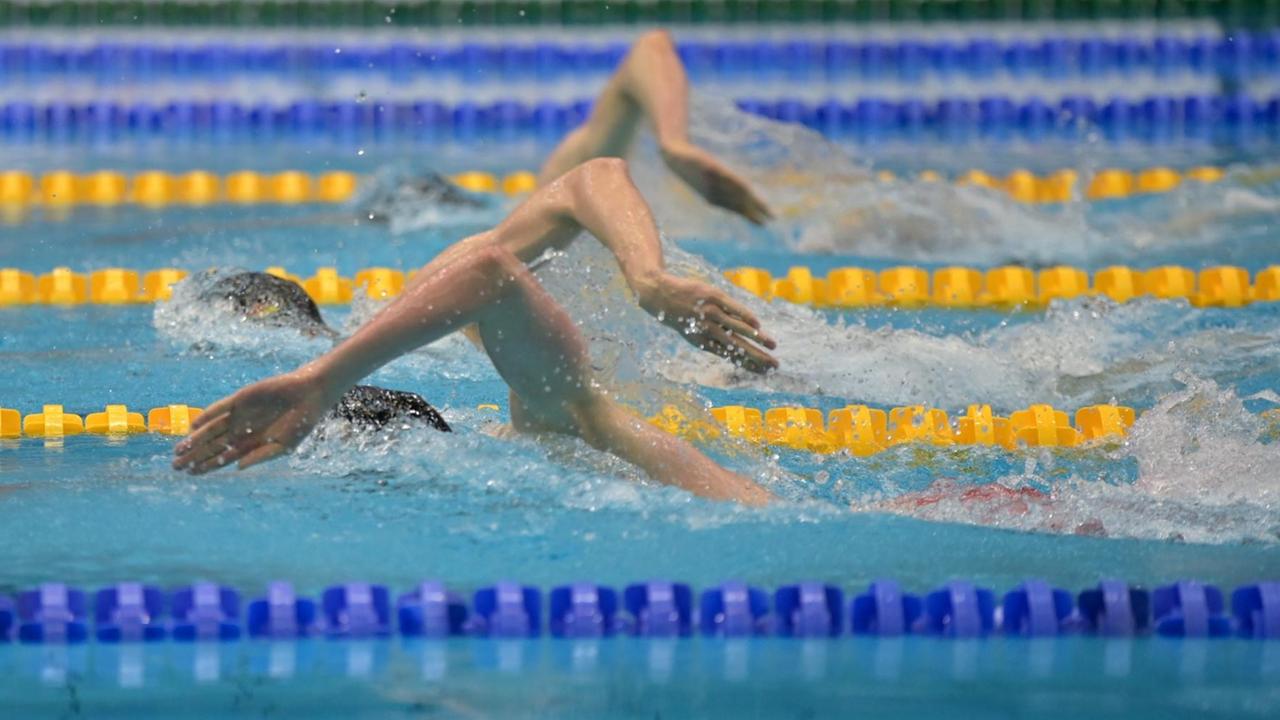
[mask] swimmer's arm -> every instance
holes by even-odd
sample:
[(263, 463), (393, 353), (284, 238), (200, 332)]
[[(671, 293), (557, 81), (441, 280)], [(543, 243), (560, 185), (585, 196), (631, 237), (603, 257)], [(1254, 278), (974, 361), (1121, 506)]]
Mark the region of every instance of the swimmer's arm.
[(773, 214), (747, 182), (689, 139), (689, 86), (687, 74), (669, 34), (661, 29), (644, 33), (635, 43), (596, 101), (591, 115), (585, 124), (568, 135), (547, 159), (539, 175), (539, 184), (550, 183), (588, 160), (605, 157), (621, 158), (627, 154), (641, 125), (647, 119), (656, 137), (663, 160), (670, 170), (710, 203), (739, 214), (754, 223), (765, 223)]
[(540, 185), (554, 180), (585, 161), (597, 157), (621, 157), (626, 155), (642, 122), (648, 118), (660, 146), (688, 143), (688, 81), (686, 73), (669, 35), (661, 30), (645, 33), (636, 41), (596, 101), (589, 121), (573, 132), (552, 153), (542, 167), (539, 178)]
[(630, 178), (626, 161), (614, 158), (598, 158), (582, 164), (538, 192), (494, 230), (492, 240), (528, 263), (547, 249), (563, 247), (586, 231), (613, 253), (624, 276), (642, 308), (696, 346), (741, 363), (745, 368), (759, 373), (778, 366), (776, 360), (760, 347), (773, 349), (777, 343), (760, 329), (760, 322), (751, 311), (718, 288), (698, 280), (678, 277), (666, 271), (660, 236), (650, 208)]
[(615, 158), (597, 158), (584, 163), (536, 191), (493, 230), (465, 239), (436, 256), (410, 284), (410, 290), (439, 270), (459, 262), (491, 245), (500, 246), (528, 264), (550, 249), (562, 249), (586, 231), (613, 253), (625, 278), (643, 308), (699, 348), (741, 363), (747, 369), (760, 373), (777, 366), (777, 361), (761, 348), (776, 348), (776, 342), (760, 329), (759, 320), (746, 307), (708, 283), (672, 275), (666, 271), (659, 232), (649, 207), (629, 176), (626, 161)]
[(480, 251), (454, 264), (421, 271), (411, 286), (333, 350), (295, 370), (255, 383), (209, 406), (192, 425), (192, 433), (175, 447), (174, 468), (200, 474), (239, 461), (242, 468), (279, 456), (298, 445), (348, 389), (381, 366), (406, 353), (478, 321), (500, 298), (504, 286), (493, 270), (504, 251), (496, 247)]

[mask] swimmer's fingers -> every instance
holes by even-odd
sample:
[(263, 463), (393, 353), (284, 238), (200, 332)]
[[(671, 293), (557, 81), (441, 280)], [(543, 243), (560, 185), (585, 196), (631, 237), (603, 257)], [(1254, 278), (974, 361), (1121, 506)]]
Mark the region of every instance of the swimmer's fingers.
[(215, 420), (228, 416), (232, 408), (233, 396), (222, 399), (212, 404), (191, 422), (190, 428), (192, 435), (202, 428)]
[(718, 354), (739, 364), (745, 369), (762, 375), (769, 370), (778, 368), (777, 360), (756, 346), (722, 328), (714, 327), (707, 330), (714, 347), (718, 348)]
[(756, 225), (763, 225), (774, 217), (772, 212), (765, 203), (749, 186), (745, 186), (739, 211), (743, 216)]
[(745, 322), (753, 328), (759, 330), (761, 326), (761, 322), (755, 314), (743, 304), (734, 299), (722, 290), (715, 288), (711, 298), (712, 303), (726, 313)]
[(231, 465), (258, 445), (258, 439), (247, 436), (234, 443), (220, 445), (217, 453), (191, 466), (188, 471), (191, 475), (199, 475)]
[(706, 320), (725, 328), (739, 337), (751, 340), (769, 349), (775, 349), (777, 345), (776, 341), (755, 327), (743, 320), (728, 314), (715, 306), (705, 312)]
[(174, 469), (181, 470), (202, 462), (221, 451), (223, 436), (228, 432), (231, 422), (230, 414), (224, 412), (206, 423), (192, 433), (175, 447)]

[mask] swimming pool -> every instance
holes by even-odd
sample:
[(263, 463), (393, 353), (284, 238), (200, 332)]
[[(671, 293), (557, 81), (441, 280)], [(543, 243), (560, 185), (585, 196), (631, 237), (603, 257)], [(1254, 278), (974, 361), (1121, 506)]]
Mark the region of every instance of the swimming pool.
[[(505, 387), (478, 352), (462, 341), (445, 341), (384, 368), (373, 381), (426, 395), (460, 431), (449, 436), (420, 430), (311, 442), (290, 459), (249, 471), (192, 480), (169, 470), (172, 439), (156, 435), (7, 440), (0, 452), (0, 592), (56, 581), (92, 590), (129, 579), (170, 588), (205, 578), (238, 589), (247, 601), (281, 578), (312, 597), (328, 586), (363, 579), (404, 593), (431, 577), (467, 593), (506, 577), (546, 588), (581, 580), (616, 587), (662, 577), (706, 589), (731, 579), (770, 589), (807, 579), (833, 584), (851, 597), (884, 576), (919, 594), (959, 577), (1001, 593), (1034, 576), (1075, 592), (1112, 577), (1150, 588), (1188, 577), (1230, 588), (1279, 576), (1275, 427), (1263, 413), (1279, 404), (1276, 303), (1212, 309), (1152, 297), (1118, 305), (1083, 297), (1027, 312), (922, 309), (818, 310), (744, 297), (779, 337), (782, 371), (762, 381), (686, 351), (624, 307), (600, 306), (592, 290), (611, 280), (598, 253), (586, 248), (547, 267), (542, 278), (587, 327), (598, 360), (646, 414), (666, 404), (816, 407), (927, 405), (958, 413), (971, 403), (988, 403), (1001, 415), (1041, 402), (1068, 410), (1106, 402), (1134, 407), (1142, 414), (1123, 444), (1096, 448), (1016, 451), (899, 446), (865, 459), (713, 442), (707, 450), (789, 500), (763, 511), (727, 507), (642, 482), (638, 471), (572, 442), (502, 441), (478, 430), (506, 416)], [(842, 715), (852, 704), (870, 714), (1076, 715), (1087, 710), (1118, 714), (1268, 716), (1276, 708), (1274, 642), (1147, 639), (909, 639), (686, 639), (370, 641), (0, 647), (4, 702), (24, 715), (152, 710), (159, 714), (426, 715)], [(700, 139), (751, 170), (784, 215), (769, 233), (698, 211), (639, 154), (635, 172), (657, 209), (677, 266), (715, 278), (720, 268), (867, 267), (1069, 263), (1080, 268), (1239, 265), (1254, 273), (1272, 264), (1275, 186), (1255, 176), (1269, 150), (1210, 185), (1187, 183), (1166, 194), (1060, 205), (1024, 205), (998, 192), (915, 179), (915, 171), (1011, 170), (1234, 163), (1241, 151), (1207, 144), (1114, 147), (1099, 140), (1034, 144), (842, 146), (899, 175), (892, 183), (851, 182), (833, 148), (788, 126), (739, 118), (721, 104), (696, 129)], [(13, 307), (0, 312), (5, 384), (0, 404), (30, 413), (53, 401), (80, 415), (120, 402), (137, 411), (179, 402), (200, 407), (247, 382), (294, 366), (326, 348), (328, 342), (250, 326), (180, 301), (165, 305)], [(421, 227), (394, 234), (381, 225), (329, 218), (342, 207), (75, 208), (63, 219), (38, 211), (3, 229), (0, 265), (28, 271), (282, 266), (303, 276), (331, 266), (347, 277), (366, 267), (415, 268), (451, 241), (498, 219), (509, 200), (494, 197), (488, 210), (468, 216), (409, 218)], [(477, 169), (499, 173), (534, 168), (543, 148), (524, 137), (471, 144), (404, 141), (214, 144), (203, 142), (13, 144), (16, 168), (98, 169), (354, 171), (366, 176), (403, 158), (447, 172)], [(963, 500), (963, 489), (991, 483), (1048, 494), (1049, 502), (1018, 507)], [(324, 307), (330, 325), (349, 329), (375, 305)], [(961, 488), (930, 503), (894, 503), (908, 493), (932, 492), (942, 477)], [(788, 185), (782, 172), (789, 163), (811, 174)], [(276, 221), (260, 230), (235, 225), (247, 217)]]

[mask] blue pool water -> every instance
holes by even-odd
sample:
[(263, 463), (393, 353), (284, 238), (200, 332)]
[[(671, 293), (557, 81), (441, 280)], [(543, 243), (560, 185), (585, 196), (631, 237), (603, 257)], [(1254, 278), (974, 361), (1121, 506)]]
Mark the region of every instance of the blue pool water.
[[(1229, 586), (1280, 576), (1280, 450), (1264, 412), (1280, 405), (1280, 306), (1205, 311), (1177, 301), (1059, 302), (1044, 312), (819, 312), (745, 298), (780, 340), (781, 371), (761, 380), (694, 353), (626, 305), (599, 304), (609, 262), (584, 239), (569, 257), (553, 261), (542, 277), (586, 329), (598, 361), (623, 395), (645, 413), (666, 404), (931, 405), (955, 412), (984, 401), (1003, 414), (1042, 401), (1069, 410), (1103, 401), (1131, 405), (1145, 413), (1122, 446), (1058, 452), (900, 448), (866, 459), (710, 444), (708, 452), (787, 499), (763, 511), (711, 503), (644, 481), (638, 471), (573, 441), (497, 440), (480, 430), (505, 418), (505, 387), (480, 353), (456, 337), (388, 365), (372, 381), (424, 394), (460, 431), (449, 436), (419, 429), (312, 441), (289, 459), (247, 471), (193, 479), (170, 471), (170, 439), (72, 437), (56, 448), (28, 438), (0, 448), (0, 593), (54, 579), (89, 588), (126, 579), (170, 586), (205, 577), (250, 591), (283, 577), (307, 593), (356, 577), (406, 589), (428, 576), (467, 590), (506, 576), (546, 586), (583, 578), (611, 586), (661, 576), (704, 587), (732, 577), (766, 586), (810, 578), (853, 589), (886, 575), (920, 591), (960, 576), (1003, 591), (1033, 575), (1076, 590), (1109, 576), (1149, 585), (1186, 577)], [(1157, 716), (1273, 716), (1280, 659), (1271, 644), (1138, 641), (1128, 644), (1079, 638), (1064, 642), (716, 643), (487, 644), (307, 643), (277, 651), (296, 655), (296, 672), (272, 675), (268, 645), (138, 648), (2, 649), (0, 696), (22, 716), (46, 713), (126, 714), (141, 707), (210, 716), (291, 713), (297, 716), (687, 716), (690, 704), (710, 715), (825, 717), (850, 713), (935, 716), (945, 708), (994, 717), (1118, 714), (1143, 706)], [(1110, 264), (1239, 264), (1255, 270), (1272, 263), (1277, 189), (1238, 170), (1219, 185), (1148, 198), (1057, 208), (1022, 207), (994, 193), (905, 180), (891, 185), (848, 183), (835, 157), (794, 190), (765, 162), (751, 172), (778, 208), (815, 196), (828, 203), (810, 212), (798, 206), (767, 232), (697, 209), (641, 156), (635, 171), (658, 211), (676, 268), (713, 277), (724, 267), (867, 266), (1069, 262), (1091, 270)], [(257, 328), (181, 300), (157, 307), (10, 308), (0, 312), (1, 405), (29, 412), (51, 401), (83, 414), (117, 402), (138, 409), (178, 402), (203, 406), (247, 382), (293, 367), (329, 346), (286, 331)], [(0, 265), (43, 273), (51, 267), (284, 267), (306, 276), (316, 268), (417, 267), (450, 242), (502, 216), (498, 203), (473, 217), (431, 217), (400, 233), (314, 208), (77, 211), (65, 219), (37, 216), (3, 230)], [(922, 508), (893, 502), (940, 480), (1041, 490), (1051, 501), (1022, 512), (948, 499)], [(397, 153), (318, 147), (298, 157), (264, 152), (256, 167), (379, 169)], [(484, 155), (472, 149), (417, 150), (417, 166), (508, 171), (535, 165), (533, 146)], [(195, 149), (136, 155), (114, 166), (233, 169), (249, 155)], [(375, 307), (325, 308), (330, 325), (348, 330)], [(950, 172), (988, 163), (934, 149), (928, 164)], [(107, 150), (40, 160), (89, 168), (111, 163)], [(1041, 161), (1087, 168), (1103, 162), (1104, 149)], [(846, 223), (849, 210), (873, 211), (877, 227), (861, 235)], [(789, 139), (792, 154), (830, 152), (815, 138)], [(734, 130), (704, 126), (706, 144), (730, 146)], [(783, 131), (760, 124), (766, 140), (729, 157), (743, 162)], [(911, 169), (887, 150), (880, 166)], [(246, 229), (246, 219), (270, 220), (269, 228)]]

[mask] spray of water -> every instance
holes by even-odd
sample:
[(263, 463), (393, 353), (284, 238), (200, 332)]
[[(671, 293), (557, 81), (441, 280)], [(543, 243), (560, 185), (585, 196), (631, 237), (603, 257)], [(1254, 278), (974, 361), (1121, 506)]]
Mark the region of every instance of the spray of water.
[(1280, 446), (1263, 441), (1258, 417), (1246, 411), (1239, 397), (1213, 382), (1184, 374), (1177, 379), (1184, 385), (1141, 416), (1123, 445), (1085, 451), (1103, 454), (1112, 462), (1133, 461), (1137, 466), (1137, 480), (1125, 482), (1078, 475), (1050, 481), (1054, 456), (1027, 454), (1023, 471), (1004, 475), (989, 486), (943, 477), (922, 491), (870, 495), (851, 504), (855, 509), (909, 515), (932, 520), (987, 525), (1018, 530), (1207, 543), (1280, 542), (1280, 515), (1275, 508), (1280, 486), (1273, 469), (1280, 460)]
[[(767, 455), (712, 448), (738, 470), (754, 475), (785, 496), (811, 499), (837, 487), (852, 508), (1027, 530), (1209, 542), (1276, 541), (1275, 483), (1264, 471), (1278, 459), (1235, 394), (1224, 386), (1276, 365), (1277, 331), (1267, 317), (1245, 312), (1228, 319), (1175, 302), (1147, 300), (1119, 306), (1095, 299), (1056, 304), (1043, 316), (962, 334), (875, 326), (857, 319), (833, 319), (803, 307), (761, 301), (729, 287), (715, 267), (663, 240), (672, 271), (718, 283), (750, 305), (780, 341), (781, 372), (760, 379), (687, 345), (635, 306), (609, 252), (585, 236), (536, 270), (539, 278), (577, 321), (589, 341), (595, 370), (620, 399), (648, 414), (670, 403), (695, 416), (707, 404), (697, 386), (833, 396), (881, 405), (921, 403), (955, 409), (971, 402), (988, 402), (1005, 411), (1041, 401), (1070, 406), (1147, 397), (1151, 404), (1123, 448), (1109, 450), (1108, 461), (1137, 463), (1136, 480), (1120, 481), (1087, 473), (1061, 478), (1052, 454), (1031, 456), (1020, 471), (999, 473), (1000, 491), (972, 494), (972, 483), (952, 481), (946, 463), (930, 470), (939, 483), (926, 490), (845, 481), (839, 462), (829, 461), (802, 481)], [(843, 249), (934, 259), (1035, 258), (1061, 260), (1107, 253), (1079, 208), (1066, 207), (1059, 218), (982, 191), (929, 184), (878, 185), (866, 182), (870, 169), (797, 129), (714, 108), (700, 108), (695, 137), (739, 167), (751, 167), (776, 208), (793, 199), (806, 209), (781, 223), (784, 240), (808, 251)], [(386, 478), (420, 477), (427, 468), (461, 468), (467, 477), (447, 471), (443, 482), (493, 488), (499, 497), (525, 465), (549, 504), (568, 501), (587, 507), (637, 504), (637, 472), (574, 441), (499, 443), (483, 433), (316, 439), (291, 460), (299, 470), (345, 468)], [(660, 178), (651, 154), (641, 153), (635, 172), (667, 230), (707, 237), (762, 237), (697, 205), (677, 183)], [(210, 312), (181, 293), (155, 316), (160, 331), (189, 344), (212, 341), (258, 353), (280, 346), (259, 328), (220, 328), (210, 336)], [(491, 372), (465, 340), (451, 338), (407, 360), (429, 375), (479, 378)], [(850, 202), (867, 217), (891, 218), (870, 235), (837, 233)], [(362, 299), (347, 319), (347, 330), (378, 307)], [(1196, 204), (1188, 196), (1225, 191), (1201, 188), (1159, 202)], [(788, 176), (799, 178), (779, 189), (762, 180)], [(1193, 232), (1205, 232), (1219, 218), (1209, 218)], [(847, 248), (834, 243), (850, 236), (858, 240)]]

